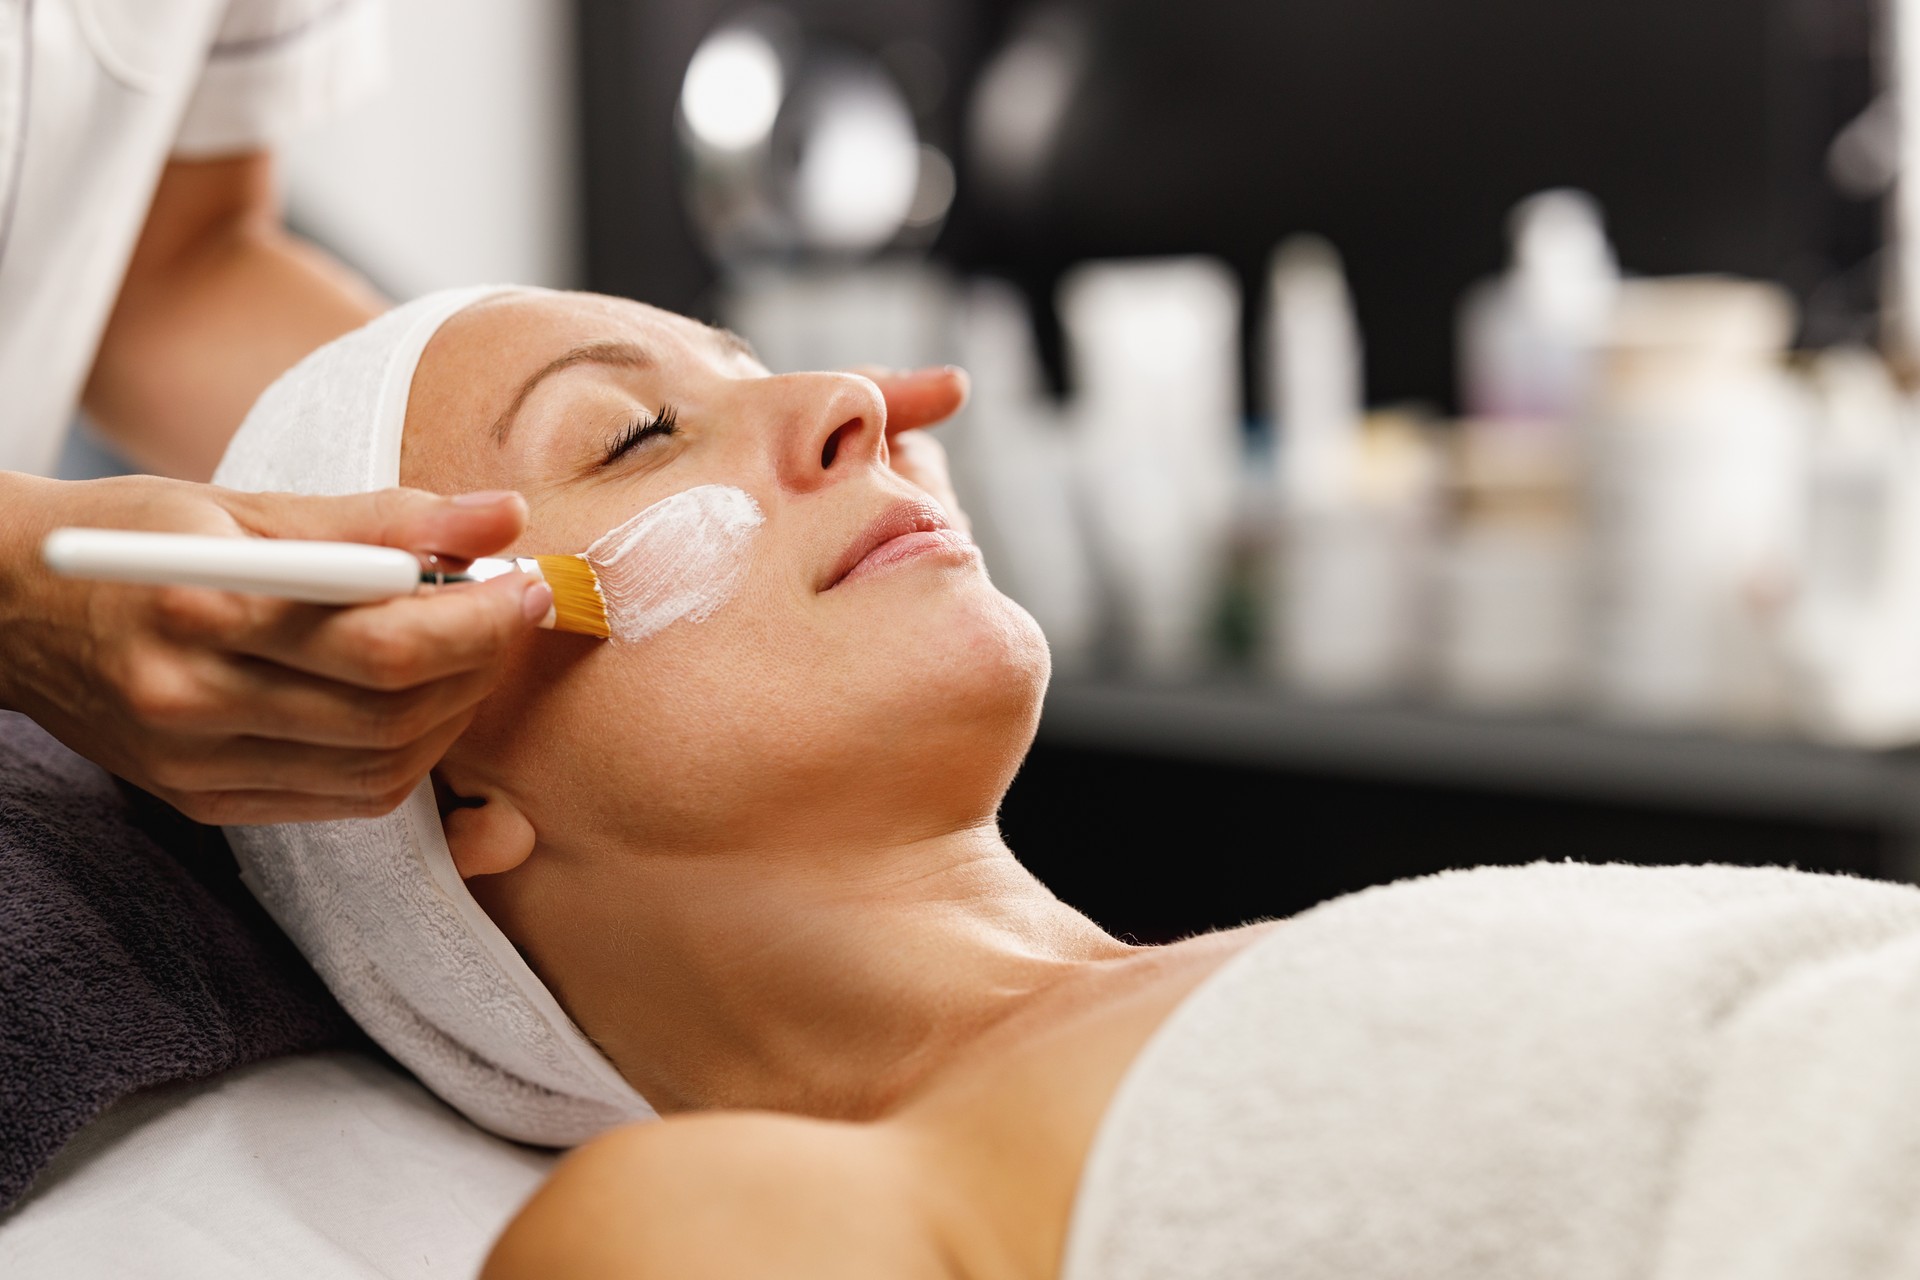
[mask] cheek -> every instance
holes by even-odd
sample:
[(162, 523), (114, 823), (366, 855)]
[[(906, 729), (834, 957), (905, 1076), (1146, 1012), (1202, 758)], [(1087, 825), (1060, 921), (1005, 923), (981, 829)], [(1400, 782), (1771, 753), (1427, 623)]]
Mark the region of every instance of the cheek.
[(797, 637), (768, 637), (768, 652), (800, 653), (787, 669), (765, 671), (760, 678), (785, 701), (786, 733), (815, 745), (822, 770), (836, 775), (903, 766), (918, 755), (941, 761), (943, 770), (962, 757), (994, 757), (1011, 741), (1024, 751), (1050, 672), (1049, 654), (1037, 623), (974, 568), (936, 571), (912, 570), (817, 599)]
[(987, 790), (1028, 743), (1048, 676), (1047, 646), (1032, 618), (975, 572), (914, 582), (896, 580), (839, 600), (799, 595), (762, 580), (704, 622), (679, 624), (635, 645), (534, 636), (475, 728), (505, 769), (541, 794), (527, 796), (543, 834), (578, 833), (585, 823), (663, 852), (729, 840), (748, 841), (881, 778), (943, 777), (958, 785), (974, 766)]
[(744, 596), (700, 623), (682, 622), (638, 643), (578, 641), (571, 637), (534, 636), (501, 683), (502, 692), (489, 699), (472, 735), (522, 789), (544, 836), (557, 839), (587, 831), (612, 832), (662, 851), (709, 841), (755, 788), (773, 756), (812, 750), (803, 733), (812, 718), (793, 702), (806, 655), (774, 646), (794, 629), (777, 625)]

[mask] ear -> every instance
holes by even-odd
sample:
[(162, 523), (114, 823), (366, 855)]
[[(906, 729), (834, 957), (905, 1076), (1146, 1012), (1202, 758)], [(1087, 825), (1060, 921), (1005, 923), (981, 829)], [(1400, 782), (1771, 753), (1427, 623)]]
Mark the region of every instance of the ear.
[(521, 865), (531, 854), (538, 838), (531, 823), (506, 792), (481, 784), (465, 794), (448, 781), (442, 769), (436, 768), (431, 774), (445, 836), (457, 871), (463, 880), (509, 871)]

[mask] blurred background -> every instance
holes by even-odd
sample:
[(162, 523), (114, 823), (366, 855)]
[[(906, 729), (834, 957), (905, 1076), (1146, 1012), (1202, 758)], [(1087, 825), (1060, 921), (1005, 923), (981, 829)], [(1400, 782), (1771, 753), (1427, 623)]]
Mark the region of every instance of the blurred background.
[(943, 434), (991, 573), (1047, 630), (1057, 665), (1038, 744), (1002, 812), (1010, 842), (1039, 874), (1110, 927), (1146, 940), (1298, 909), (1333, 893), (1448, 866), (1543, 859), (1776, 862), (1912, 879), (1920, 866), (1920, 480), (1920, 424), (1913, 397), (1920, 270), (1919, 94), (1901, 93), (1920, 52), (1914, 0), (1187, 0), (394, 0), (393, 78), (386, 94), (288, 156), (292, 219), (398, 296), (460, 282), (514, 280), (619, 293), (732, 326), (776, 368), (962, 363), (974, 374), (974, 405)]

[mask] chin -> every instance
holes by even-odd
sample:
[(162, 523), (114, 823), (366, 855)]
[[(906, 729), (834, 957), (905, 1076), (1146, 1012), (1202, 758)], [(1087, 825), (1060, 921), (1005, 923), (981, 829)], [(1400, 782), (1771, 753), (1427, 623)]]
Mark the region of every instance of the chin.
[(919, 708), (922, 716), (934, 709), (962, 732), (991, 737), (1000, 749), (1013, 751), (1015, 766), (1031, 744), (1051, 670), (1050, 653), (1040, 627), (1026, 610), (993, 587), (983, 572), (957, 590), (949, 588), (920, 601), (909, 625), (899, 628), (899, 644), (890, 648), (905, 659), (899, 666), (903, 677), (890, 700)]

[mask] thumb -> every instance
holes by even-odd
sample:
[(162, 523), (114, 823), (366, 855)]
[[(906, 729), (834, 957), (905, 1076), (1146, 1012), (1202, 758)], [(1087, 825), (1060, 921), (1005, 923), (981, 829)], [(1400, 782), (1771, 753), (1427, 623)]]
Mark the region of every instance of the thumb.
[(494, 553), (512, 543), (526, 527), (528, 512), (525, 500), (515, 491), (495, 491), (448, 496), (417, 489), (394, 488), (367, 493), (322, 497), (287, 494), (248, 494), (235, 517), (253, 533), (269, 537), (346, 541), (397, 547), (459, 559), (470, 559)]

